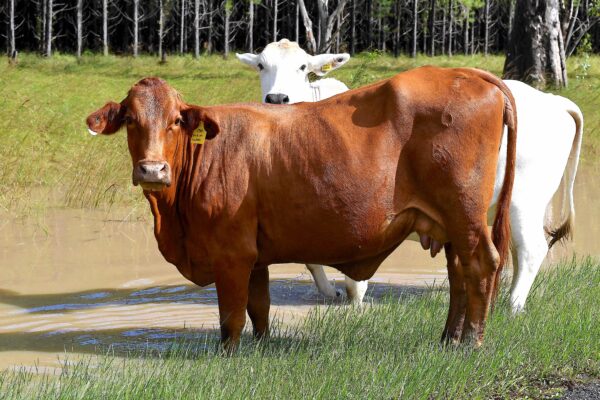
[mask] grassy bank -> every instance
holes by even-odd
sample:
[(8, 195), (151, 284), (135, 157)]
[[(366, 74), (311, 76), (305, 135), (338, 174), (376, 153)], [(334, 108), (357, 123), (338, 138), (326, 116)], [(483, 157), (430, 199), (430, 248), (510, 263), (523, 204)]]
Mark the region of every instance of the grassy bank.
[[(232, 57), (225, 61), (219, 55), (195, 60), (189, 57), (171, 57), (166, 65), (158, 65), (156, 58), (144, 56), (137, 59), (123, 57), (86, 55), (79, 64), (74, 57), (58, 55), (50, 59), (24, 54), (16, 67), (3, 64), (0, 68), (0, 157), (3, 167), (0, 172), (4, 190), (0, 191), (0, 208), (18, 215), (27, 215), (50, 206), (89, 207), (108, 207), (113, 205), (143, 210), (131, 215), (147, 215), (139, 191), (130, 185), (130, 160), (122, 132), (113, 138), (91, 138), (86, 131), (83, 118), (109, 100), (121, 100), (131, 85), (144, 76), (162, 76), (181, 92), (187, 101), (205, 105), (258, 100), (260, 92), (257, 74)], [(394, 58), (387, 56), (360, 55), (354, 58), (345, 66), (331, 75), (355, 87), (392, 75), (400, 71), (424, 64), (482, 67), (500, 75), (504, 57), (444, 57)], [(560, 93), (579, 103), (586, 117), (585, 148), (584, 159), (595, 156), (600, 134), (600, 118), (596, 112), (600, 94), (600, 58), (593, 57), (585, 79), (576, 79), (581, 73), (582, 59), (570, 58), (571, 86)]]
[(174, 343), (170, 351), (132, 354), (122, 357), (94, 357), (68, 367), (59, 375), (39, 375), (27, 372), (6, 372), (0, 376), (0, 399), (51, 398), (60, 399), (93, 398), (128, 399), (161, 398), (238, 399), (254, 398), (301, 399), (309, 398), (340, 399), (390, 398), (422, 399), (554, 398), (562, 392), (566, 383), (600, 376), (600, 263), (588, 259), (567, 264), (540, 274), (525, 315), (511, 317), (503, 294), (496, 312), (490, 317), (485, 345), (478, 352), (467, 348), (443, 348), (438, 343), (448, 303), (447, 289), (432, 289), (398, 298), (389, 297), (380, 303), (359, 310), (344, 306), (333, 306), (320, 313), (315, 312), (300, 326), (284, 330), (275, 330), (271, 339), (257, 345), (246, 337), (239, 354), (226, 359), (217, 353), (214, 333), (199, 333), (195, 343)]

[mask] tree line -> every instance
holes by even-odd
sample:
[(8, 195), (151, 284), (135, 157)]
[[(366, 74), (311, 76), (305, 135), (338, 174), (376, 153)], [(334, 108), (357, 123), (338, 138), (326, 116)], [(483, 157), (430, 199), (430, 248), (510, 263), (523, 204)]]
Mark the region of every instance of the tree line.
[(527, 25), (555, 14), (564, 57), (572, 55), (583, 41), (591, 51), (600, 51), (600, 0), (147, 0), (5, 0), (0, 7), (0, 48), (4, 47), (9, 57), (19, 51), (37, 52), (50, 57), (54, 51), (74, 53), (79, 56), (85, 51), (137, 55), (143, 52), (157, 54), (164, 59), (168, 53), (192, 53), (195, 57), (216, 52), (226, 55), (233, 49), (254, 52), (271, 42), (285, 37), (296, 41), (313, 53), (330, 51), (355, 53), (374, 50), (414, 56), (418, 53), (442, 55), (510, 52), (511, 33), (519, 43), (536, 35)]

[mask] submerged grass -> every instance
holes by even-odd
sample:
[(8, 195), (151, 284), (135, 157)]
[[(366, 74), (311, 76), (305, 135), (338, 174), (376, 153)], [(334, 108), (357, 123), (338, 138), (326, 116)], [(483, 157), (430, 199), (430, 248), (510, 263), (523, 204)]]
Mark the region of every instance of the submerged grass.
[[(58, 54), (48, 59), (25, 53), (17, 66), (0, 65), (0, 158), (3, 166), (0, 170), (0, 178), (4, 187), (0, 194), (0, 209), (22, 216), (38, 211), (42, 213), (48, 207), (62, 206), (87, 208), (128, 207), (141, 210), (142, 195), (130, 183), (130, 162), (124, 135), (120, 133), (111, 138), (94, 138), (87, 135), (84, 118), (109, 100), (121, 101), (132, 84), (145, 76), (160, 76), (180, 91), (188, 102), (205, 105), (236, 102), (257, 101), (261, 95), (257, 74), (232, 57), (226, 60), (219, 56), (202, 57), (198, 60), (188, 57), (172, 57), (162, 66), (155, 57), (143, 56), (136, 59), (126, 57), (85, 55), (79, 63), (74, 57)], [(444, 66), (469, 66), (487, 69), (497, 74), (501, 73), (503, 62), (502, 56), (475, 56), (398, 58), (370, 53), (356, 56), (344, 67), (330, 74), (354, 88), (420, 65), (433, 64)], [(600, 95), (600, 58), (592, 57), (585, 79), (578, 79), (581, 61), (576, 58), (569, 59), (569, 69), (572, 73), (570, 87), (560, 92), (580, 105), (586, 118), (585, 149), (584, 158), (593, 158), (597, 153), (600, 119), (595, 111)]]
[(169, 351), (129, 355), (125, 357), (96, 356), (67, 367), (58, 375), (38, 375), (26, 371), (0, 374), (0, 399), (31, 398), (73, 399), (78, 398), (140, 399), (149, 398), (247, 399), (365, 398), (448, 399), (474, 399), (557, 398), (567, 383), (586, 377), (600, 378), (600, 264), (596, 259), (571, 262), (541, 273), (529, 300), (527, 313), (515, 317), (511, 316), (506, 303), (507, 295), (503, 293), (498, 307), (489, 320), (485, 345), (477, 351), (465, 347), (445, 348), (439, 345), (439, 337), (444, 323), (448, 300), (447, 290), (432, 289), (398, 298), (388, 297), (379, 303), (359, 309), (347, 306), (335, 306), (315, 311), (298, 327), (275, 329), (270, 339), (258, 344), (246, 337), (238, 354), (229, 358), (219, 355), (214, 334), (202, 334), (196, 343), (173, 343)]

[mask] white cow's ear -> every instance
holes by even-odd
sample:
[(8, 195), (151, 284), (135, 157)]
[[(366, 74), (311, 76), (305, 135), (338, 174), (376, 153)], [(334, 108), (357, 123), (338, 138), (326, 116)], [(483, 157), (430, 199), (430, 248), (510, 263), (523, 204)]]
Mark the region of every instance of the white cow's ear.
[(313, 72), (319, 76), (324, 76), (329, 72), (338, 68), (345, 64), (350, 58), (350, 55), (346, 53), (334, 54), (328, 54), (323, 54), (314, 56), (310, 56), (309, 63), (309, 72)]
[(236, 57), (242, 62), (254, 68), (257, 68), (258, 60), (258, 55), (257, 55), (250, 53), (246, 53), (242, 54), (236, 53)]

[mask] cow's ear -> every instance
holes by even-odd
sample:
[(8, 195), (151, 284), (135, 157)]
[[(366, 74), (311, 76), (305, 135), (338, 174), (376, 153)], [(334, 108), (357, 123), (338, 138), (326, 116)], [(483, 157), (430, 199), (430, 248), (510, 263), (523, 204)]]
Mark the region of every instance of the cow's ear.
[(332, 71), (340, 67), (346, 63), (350, 59), (350, 55), (346, 53), (334, 54), (327, 53), (325, 54), (310, 56), (309, 61), (309, 72), (313, 72), (319, 76), (323, 76)]
[[(183, 121), (183, 125), (187, 134), (194, 138), (197, 136), (202, 137), (203, 133), (201, 131), (202, 127), (206, 131), (205, 139), (213, 139), (220, 131), (218, 118), (209, 111), (203, 108), (197, 107), (188, 107), (181, 111)], [(199, 125), (202, 121), (202, 126)]]
[(246, 64), (254, 68), (258, 68), (258, 57), (260, 56), (250, 53), (246, 53), (242, 54), (236, 53), (236, 56), (241, 62)]
[(112, 134), (118, 131), (121, 127), (124, 121), (124, 117), (126, 110), (126, 106), (113, 102), (109, 102), (104, 106), (87, 117), (86, 121), (89, 133), (93, 135), (102, 134)]

